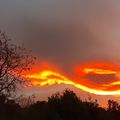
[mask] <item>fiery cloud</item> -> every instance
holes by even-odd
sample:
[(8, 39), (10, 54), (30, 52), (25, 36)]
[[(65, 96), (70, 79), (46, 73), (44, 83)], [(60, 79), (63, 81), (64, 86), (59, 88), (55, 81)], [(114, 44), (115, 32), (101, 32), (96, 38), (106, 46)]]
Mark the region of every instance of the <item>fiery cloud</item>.
[(32, 73), (25, 76), (27, 78), (28, 78), (33, 86), (41, 86), (59, 84), (63, 84), (72, 85), (77, 88), (87, 92), (99, 95), (120, 95), (120, 70), (117, 66), (109, 64), (97, 63), (98, 64), (93, 63), (95, 64), (91, 64), (80, 66), (79, 65), (76, 69), (76, 78), (72, 79), (74, 78), (69, 79), (64, 75), (60, 73), (53, 70), (47, 69), (42, 70), (38, 73), (32, 74)]

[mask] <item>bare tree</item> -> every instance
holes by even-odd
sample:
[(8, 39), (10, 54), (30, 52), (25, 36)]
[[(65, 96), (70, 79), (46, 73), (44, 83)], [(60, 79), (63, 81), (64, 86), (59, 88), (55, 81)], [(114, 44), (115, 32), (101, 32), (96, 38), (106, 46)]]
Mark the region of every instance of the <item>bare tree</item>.
[(20, 86), (18, 85), (24, 82), (24, 81), (21, 75), (22, 75), (23, 72), (30, 69), (31, 65), (32, 64), (33, 64), (35, 58), (32, 55), (31, 56), (29, 51), (26, 51), (26, 49), (22, 47), (12, 44), (11, 43), (11, 39), (8, 38), (5, 33), (4, 33), (0, 31), (0, 95), (4, 94), (6, 96), (12, 96), (15, 92), (17, 88), (17, 86)]

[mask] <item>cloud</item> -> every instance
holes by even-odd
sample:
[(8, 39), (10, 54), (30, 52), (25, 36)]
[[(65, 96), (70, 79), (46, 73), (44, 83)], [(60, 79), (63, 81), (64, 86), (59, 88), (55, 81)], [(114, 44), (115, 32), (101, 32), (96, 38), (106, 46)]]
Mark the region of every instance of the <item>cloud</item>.
[(108, 84), (113, 82), (119, 80), (118, 76), (117, 78), (115, 74), (111, 74), (107, 75), (103, 74), (104, 75), (92, 74), (88, 74), (84, 77), (86, 78), (90, 80), (91, 80), (91, 82), (103, 85), (104, 84)]
[(32, 50), (36, 56), (38, 56), (41, 61), (47, 61), (52, 63), (60, 67), (66, 71), (68, 71), (74, 66), (78, 64), (86, 61), (99, 59), (113, 61), (119, 61), (120, 57), (119, 52), (120, 52), (119, 45), (119, 40), (120, 36), (119, 31), (120, 26), (119, 22), (120, 18), (119, 11), (119, 3), (111, 0), (105, 0), (107, 1), (101, 0), (98, 1), (94, 0), (86, 0), (74, 1), (68, 0), (64, 1), (48, 0), (39, 0), (41, 1), (33, 0), (35, 1), (29, 0), (24, 1), (24, 0), (19, 1), (13, 0), (9, 1), (5, 0), (0, 2), (0, 9), (1, 7), (0, 14), (1, 14), (0, 18), (1, 20), (0, 25), (1, 29), (5, 30), (13, 39), (15, 43), (24, 43), (26, 47)]

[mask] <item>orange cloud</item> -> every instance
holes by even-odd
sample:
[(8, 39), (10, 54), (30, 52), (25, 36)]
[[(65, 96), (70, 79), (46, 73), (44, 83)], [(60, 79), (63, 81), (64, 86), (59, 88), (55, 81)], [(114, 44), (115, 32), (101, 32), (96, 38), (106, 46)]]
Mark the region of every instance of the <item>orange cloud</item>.
[(119, 75), (120, 73), (119, 69), (120, 70), (117, 66), (109, 64), (97, 63), (95, 64), (91, 64), (79, 66), (76, 69), (77, 77), (73, 80), (72, 78), (70, 79), (64, 75), (56, 71), (52, 70), (45, 69), (39, 72), (40, 73), (35, 73), (27, 74), (25, 77), (29, 79), (31, 81), (31, 85), (38, 86), (43, 86), (47, 85), (62, 84), (72, 85), (75, 87), (87, 92), (100, 95), (120, 95), (120, 79)]

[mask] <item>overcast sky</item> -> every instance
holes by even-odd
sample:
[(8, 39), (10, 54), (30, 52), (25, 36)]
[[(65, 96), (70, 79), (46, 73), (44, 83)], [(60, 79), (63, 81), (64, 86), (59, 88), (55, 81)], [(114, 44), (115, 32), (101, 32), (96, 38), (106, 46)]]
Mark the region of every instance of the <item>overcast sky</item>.
[(101, 59), (103, 60), (105, 59), (118, 61), (120, 58), (120, 49), (119, 45), (120, 41), (120, 1), (114, 0), (74, 0), (75, 1), (69, 0), (0, 0), (0, 29), (7, 32), (8, 34), (15, 42), (20, 44), (23, 43), (37, 55), (41, 60), (45, 60), (54, 64), (65, 68), (65, 69), (87, 60)]
[(38, 57), (40, 61), (46, 61), (51, 63), (57, 66), (66, 71), (70, 70), (76, 65), (86, 61), (99, 59), (104, 60), (113, 61), (118, 63), (120, 59), (120, 5), (120, 1), (116, 0), (58, 0), (0, 0), (0, 29), (7, 32), (8, 35), (12, 38), (14, 43), (19, 44), (24, 43), (27, 48), (32, 50), (34, 55)]

